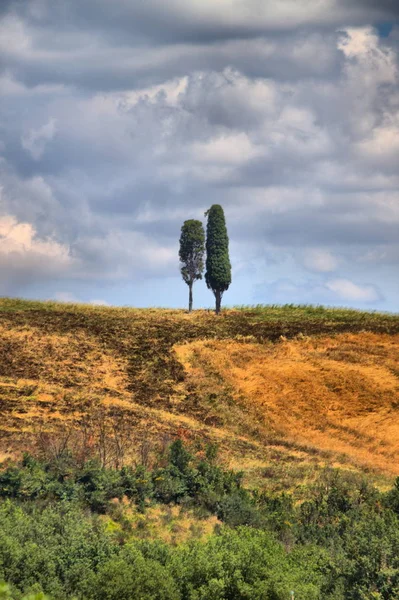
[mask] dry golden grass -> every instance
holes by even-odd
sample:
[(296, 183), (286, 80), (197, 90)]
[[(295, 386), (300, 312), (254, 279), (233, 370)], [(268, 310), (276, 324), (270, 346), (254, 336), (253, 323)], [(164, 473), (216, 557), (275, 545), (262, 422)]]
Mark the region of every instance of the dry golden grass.
[(195, 511), (182, 508), (181, 506), (175, 506), (155, 505), (146, 509), (145, 513), (141, 513), (134, 506), (125, 512), (129, 518), (133, 526), (132, 537), (146, 539), (159, 539), (169, 544), (176, 545), (189, 540), (198, 539), (204, 540), (214, 532), (215, 526), (221, 524), (216, 516), (207, 516), (202, 518), (196, 515)]
[[(160, 540), (168, 544), (176, 545), (193, 540), (199, 540), (204, 541), (215, 532), (215, 528), (222, 524), (215, 515), (202, 515), (196, 510), (186, 508), (179, 505), (171, 505), (155, 504), (146, 507), (145, 512), (139, 511), (137, 507), (124, 500), (120, 503), (116, 499), (113, 504), (113, 509), (110, 514), (99, 516), (110, 534), (115, 536), (116, 540), (125, 539)], [(121, 523), (121, 516), (124, 523), (124, 533)]]
[(6, 433), (9, 450), (19, 446), (19, 436), (50, 428), (64, 422), (76, 420), (84, 411), (88, 403), (117, 401), (121, 398), (130, 399), (130, 395), (127, 391), (126, 365), (124, 360), (101, 348), (96, 339), (85, 332), (70, 334), (49, 334), (36, 327), (8, 328), (0, 324), (0, 336), (2, 347), (6, 348), (0, 369), (0, 408), (1, 414), (0, 435), (3, 439)]
[(272, 435), (283, 438), (299, 448), (327, 452), (340, 463), (345, 454), (349, 463), (399, 476), (399, 335), (359, 333), (284, 341), (274, 345), (246, 344), (234, 342), (200, 341), (177, 347), (176, 351), (184, 364), (192, 381), (202, 382), (212, 373), (229, 387), (236, 406), (248, 411)]
[[(85, 330), (70, 332), (49, 333), (45, 328), (29, 326), (10, 327), (0, 323), (0, 344), (3, 360), (0, 366), (0, 451), (2, 460), (20, 455), (23, 451), (31, 450), (38, 435), (44, 432), (63, 436), (72, 428), (77, 428), (84, 417), (99, 407), (124, 415), (130, 428), (129, 443), (131, 458), (135, 458), (134, 447), (144, 439), (150, 442), (154, 448), (160, 437), (167, 441), (182, 433), (187, 436), (224, 441), (227, 431), (204, 425), (202, 421), (181, 410), (175, 412), (172, 408), (184, 406), (185, 388), (181, 383), (174, 384), (174, 394), (168, 398), (167, 406), (162, 400), (151, 405), (140, 402), (140, 398), (129, 390), (128, 365), (127, 356), (105, 347), (98, 338)], [(151, 363), (141, 369), (139, 376), (151, 378)]]
[[(315, 478), (318, 470), (329, 464), (348, 469), (370, 469), (384, 482), (397, 472), (397, 427), (395, 422), (397, 395), (399, 317), (319, 307), (262, 307), (225, 310), (219, 318), (209, 311), (196, 311), (191, 315), (179, 310), (110, 308), (0, 299), (0, 459), (30, 450), (39, 431), (55, 435), (67, 428), (85, 426), (85, 436), (93, 423), (99, 426), (97, 408), (116, 416), (117, 428), (122, 427), (124, 439), (129, 441), (131, 459), (144, 439), (153, 449), (178, 435), (193, 440), (207, 440), (219, 443), (222, 458), (228, 466), (247, 471), (246, 483), (274, 490), (294, 490)], [(293, 339), (280, 341), (282, 335)]]
[(7, 353), (3, 355), (0, 371), (3, 378), (11, 375), (15, 380), (27, 377), (34, 380), (73, 389), (86, 389), (93, 393), (106, 390), (117, 395), (126, 387), (126, 362), (101, 348), (96, 338), (87, 334), (87, 332), (61, 333), (56, 334), (43, 331), (39, 328), (26, 326), (15, 328), (10, 328), (0, 324), (0, 335), (3, 347), (7, 348)]
[(162, 408), (145, 406), (137, 402), (128, 388), (127, 363), (126, 356), (111, 351), (103, 346), (98, 338), (89, 334), (85, 330), (72, 333), (49, 333), (40, 328), (27, 326), (12, 328), (0, 324), (0, 345), (4, 356), (0, 369), (0, 455), (1, 461), (11, 457), (18, 457), (23, 451), (31, 450), (37, 436), (44, 432), (64, 435), (72, 428), (76, 429), (81, 420), (99, 407), (124, 415), (131, 428), (131, 438), (130, 447), (143, 438), (155, 440), (161, 434), (172, 439), (177, 430), (183, 429), (198, 430), (201, 425), (183, 414), (176, 415)]

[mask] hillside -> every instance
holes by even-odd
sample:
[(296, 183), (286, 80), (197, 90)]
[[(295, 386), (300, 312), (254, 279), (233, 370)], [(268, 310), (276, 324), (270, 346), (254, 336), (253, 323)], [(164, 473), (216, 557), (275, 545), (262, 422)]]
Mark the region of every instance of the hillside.
[(111, 308), (2, 299), (0, 303), (0, 401), (1, 421), (0, 458), (15, 457), (37, 445), (55, 451), (63, 444), (98, 445), (106, 460), (125, 462), (147, 455), (177, 436), (191, 441), (206, 440), (219, 443), (223, 461), (231, 468), (246, 470), (246, 484), (274, 490), (295, 490), (300, 496), (304, 487), (326, 464), (366, 472), (382, 486), (399, 474), (398, 412), (399, 408), (399, 316), (315, 307), (262, 307), (227, 310), (219, 317), (208, 311), (196, 311), (191, 315), (178, 310)]

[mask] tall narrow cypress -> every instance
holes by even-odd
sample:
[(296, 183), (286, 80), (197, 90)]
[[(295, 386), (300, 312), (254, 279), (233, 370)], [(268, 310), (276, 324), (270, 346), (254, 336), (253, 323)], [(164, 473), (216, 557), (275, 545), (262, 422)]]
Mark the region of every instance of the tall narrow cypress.
[(192, 312), (193, 298), (193, 285), (196, 280), (201, 279), (204, 268), (205, 236), (203, 226), (200, 221), (191, 219), (184, 222), (181, 231), (179, 255), (181, 266), (181, 270), (182, 278), (189, 287), (189, 312)]
[(220, 314), (222, 295), (228, 289), (231, 282), (231, 265), (229, 257), (229, 241), (223, 208), (219, 205), (214, 205), (204, 214), (208, 217), (207, 226), (206, 251), (206, 270), (205, 279), (208, 288), (212, 290), (215, 296), (216, 306), (216, 314)]

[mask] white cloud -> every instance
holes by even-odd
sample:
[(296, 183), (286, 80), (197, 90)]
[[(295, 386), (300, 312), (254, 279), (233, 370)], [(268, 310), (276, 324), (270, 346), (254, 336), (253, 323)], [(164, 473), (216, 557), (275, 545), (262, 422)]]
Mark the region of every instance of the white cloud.
[(31, 50), (31, 37), (27, 30), (27, 28), (23, 21), (15, 16), (10, 15), (0, 19), (0, 51), (4, 56), (10, 53), (14, 53), (18, 55), (22, 55)]
[(26, 89), (24, 85), (16, 80), (8, 72), (0, 76), (0, 96), (14, 95), (18, 95), (24, 93)]
[(79, 303), (80, 301), (78, 297), (73, 293), (60, 291), (61, 292), (56, 292), (54, 295), (54, 299), (59, 302), (68, 303)]
[(261, 147), (257, 147), (252, 144), (248, 136), (244, 133), (238, 133), (217, 137), (205, 143), (195, 143), (193, 146), (193, 155), (195, 160), (202, 162), (208, 162), (214, 164), (241, 164), (260, 156), (266, 151)]
[[(71, 292), (63, 291), (59, 291), (54, 294), (54, 299), (59, 302), (70, 303), (85, 303), (84, 301), (80, 299), (77, 295)], [(102, 299), (91, 299), (87, 303), (95, 306), (109, 306), (109, 303)]]
[(338, 278), (327, 282), (326, 284), (326, 288), (336, 294), (338, 298), (347, 301), (353, 301), (358, 302), (371, 303), (381, 299), (380, 293), (374, 285), (359, 285), (347, 279)]
[[(2, 164), (0, 160), (0, 215), (12, 215), (20, 223), (27, 223), (31, 224), (36, 233), (38, 239), (51, 238), (58, 235), (59, 239), (65, 238), (61, 233), (74, 216), (69, 202), (68, 212), (60, 202), (57, 192), (54, 188), (54, 179), (50, 182), (48, 177), (44, 177), (40, 174), (24, 178), (15, 173), (5, 159)], [(82, 225), (82, 195), (79, 193), (80, 214), (76, 216)]]
[(49, 142), (53, 139), (57, 131), (56, 119), (50, 118), (46, 124), (37, 129), (32, 129), (27, 133), (22, 135), (21, 140), (22, 147), (29, 152), (33, 159), (37, 161), (41, 159)]
[(351, 58), (367, 54), (375, 51), (375, 50), (378, 45), (378, 36), (372, 27), (362, 27), (358, 28), (348, 28), (342, 32), (343, 34), (339, 41), (338, 46), (347, 57)]
[(94, 278), (100, 277), (107, 280), (120, 280), (125, 281), (131, 278), (149, 277), (170, 275), (178, 271), (176, 240), (171, 244), (164, 244), (154, 236), (150, 237), (140, 232), (130, 231), (111, 231), (102, 237), (93, 237), (83, 238), (76, 242), (74, 249), (81, 259), (81, 277)]
[(89, 301), (89, 304), (91, 304), (95, 306), (109, 306), (109, 303), (106, 301), (102, 299), (93, 299)]
[(357, 306), (360, 304), (371, 304), (379, 302), (383, 299), (382, 295), (377, 286), (371, 285), (359, 285), (350, 280), (342, 278), (335, 279), (324, 282), (315, 278), (298, 282), (287, 278), (282, 278), (267, 284), (261, 284), (256, 287), (256, 301), (272, 303), (276, 302), (280, 303), (289, 302), (312, 304), (342, 305)]
[(72, 267), (74, 262), (72, 258), (68, 247), (51, 238), (39, 238), (35, 229), (30, 223), (19, 222), (12, 216), (2, 216), (0, 220), (0, 288), (3, 293), (13, 293), (35, 281), (42, 281), (65, 276)]
[(305, 251), (304, 258), (304, 264), (305, 268), (315, 272), (324, 273), (332, 272), (338, 269), (339, 263), (338, 259), (329, 251), (324, 249), (319, 249), (315, 248), (313, 249), (309, 249)]
[(388, 122), (380, 126), (373, 128), (368, 137), (358, 142), (355, 147), (356, 151), (373, 164), (380, 164), (382, 167), (389, 166), (396, 169), (399, 162), (399, 110), (394, 120), (391, 116)]
[(4, 216), (0, 218), (0, 253), (5, 261), (7, 257), (21, 257), (21, 259), (31, 256), (41, 257), (50, 261), (55, 261), (58, 266), (70, 264), (71, 259), (68, 248), (51, 239), (39, 239), (33, 226), (29, 223), (18, 223), (14, 217), (10, 216)]

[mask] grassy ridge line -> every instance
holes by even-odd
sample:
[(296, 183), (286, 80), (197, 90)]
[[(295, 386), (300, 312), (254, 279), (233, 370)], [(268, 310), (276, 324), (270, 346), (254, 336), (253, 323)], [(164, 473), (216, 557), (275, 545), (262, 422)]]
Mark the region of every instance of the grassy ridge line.
[(343, 319), (349, 319), (355, 317), (371, 318), (371, 316), (380, 317), (391, 317), (395, 319), (399, 318), (399, 313), (373, 310), (367, 311), (355, 308), (341, 307), (331, 307), (322, 305), (300, 304), (289, 303), (284, 305), (274, 304), (269, 305), (265, 304), (232, 306), (231, 309), (246, 312), (252, 312), (258, 315), (279, 315), (283, 314), (290, 318), (298, 314), (321, 318), (328, 317)]
[[(399, 313), (373, 310), (367, 311), (359, 309), (342, 307), (331, 307), (320, 305), (290, 303), (282, 305), (275, 304), (239, 305), (228, 306), (224, 307), (224, 313), (238, 312), (252, 314), (263, 319), (273, 320), (283, 317), (290, 321), (300, 317), (326, 319), (335, 321), (360, 320), (376, 320), (399, 321)], [(121, 306), (95, 305), (87, 303), (73, 303), (48, 300), (31, 300), (5, 297), (0, 299), (0, 311), (22, 311), (35, 310), (56, 311), (61, 310), (71, 312), (106, 312), (113, 311), (123, 314), (129, 312), (177, 314), (186, 313), (186, 309), (155, 307), (138, 308), (127, 306)], [(194, 315), (213, 313), (213, 309), (203, 308), (194, 311)]]

